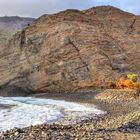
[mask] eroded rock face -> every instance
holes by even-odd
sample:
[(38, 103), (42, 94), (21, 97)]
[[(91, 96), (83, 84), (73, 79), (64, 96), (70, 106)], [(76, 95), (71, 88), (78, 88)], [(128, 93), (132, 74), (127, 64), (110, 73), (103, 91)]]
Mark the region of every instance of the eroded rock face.
[(70, 91), (74, 89), (81, 89), (96, 85), (97, 81), (107, 81), (117, 79), (120, 75), (132, 72), (137, 73), (140, 71), (140, 63), (139, 59), (140, 45), (140, 17), (132, 14), (121, 11), (119, 9), (107, 6), (109, 7), (95, 7), (85, 11), (69, 10), (52, 15), (45, 15), (36, 20), (24, 30), (18, 33), (10, 40), (9, 45), (5, 54), (0, 60), (0, 80), (1, 92), (13, 91), (14, 93), (18, 88), (18, 91), (29, 92), (44, 92), (48, 91), (55, 92)]
[(34, 18), (26, 18), (15, 16), (6, 16), (4, 17), (0, 17), (0, 51), (1, 51), (5, 48), (8, 41), (12, 36), (14, 34), (19, 31), (20, 31), (24, 28), (34, 20)]

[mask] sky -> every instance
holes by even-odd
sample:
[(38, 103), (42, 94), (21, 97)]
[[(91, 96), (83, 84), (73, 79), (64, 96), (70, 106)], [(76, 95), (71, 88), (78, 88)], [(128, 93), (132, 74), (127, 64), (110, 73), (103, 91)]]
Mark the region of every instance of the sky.
[(32, 17), (36, 17), (36, 18), (44, 14), (50, 14), (54, 13), (67, 9), (77, 9), (81, 10), (90, 8), (95, 6), (108, 5), (114, 6), (126, 11), (133, 13), (137, 15), (140, 15), (140, 0), (0, 0), (0, 16), (13, 16)]

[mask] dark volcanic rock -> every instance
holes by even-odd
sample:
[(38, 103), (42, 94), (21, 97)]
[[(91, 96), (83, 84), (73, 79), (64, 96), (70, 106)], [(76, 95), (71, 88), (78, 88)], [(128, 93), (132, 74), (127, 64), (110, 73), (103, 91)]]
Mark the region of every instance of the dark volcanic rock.
[(121, 75), (132, 72), (137, 73), (140, 71), (140, 63), (139, 59), (140, 45), (140, 17), (120, 10), (116, 8), (108, 6), (104, 6), (102, 7), (96, 7), (84, 11), (72, 10), (68, 10), (52, 15), (45, 15), (34, 21), (32, 24), (22, 31), (17, 33), (10, 41), (6, 51), (5, 51), (0, 59), (0, 85), (2, 90), (6, 92), (7, 87), (15, 90), (20, 88), (24, 91), (43, 92), (49, 91), (56, 92), (67, 91), (75, 89), (81, 89), (96, 85), (97, 81), (107, 81), (118, 78)]

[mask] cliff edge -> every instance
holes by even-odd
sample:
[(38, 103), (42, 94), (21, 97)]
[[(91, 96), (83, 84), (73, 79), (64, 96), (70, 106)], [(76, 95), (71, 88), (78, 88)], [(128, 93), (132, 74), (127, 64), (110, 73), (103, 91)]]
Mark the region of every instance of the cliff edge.
[(57, 92), (70, 91), (78, 89), (84, 89), (92, 86), (94, 87), (100, 81), (108, 82), (107, 81), (116, 79), (120, 76), (129, 73), (140, 73), (140, 54), (139, 56), (140, 48), (140, 16), (136, 16), (132, 14), (110, 6), (101, 6), (82, 11), (76, 10), (67, 10), (51, 15), (44, 15), (36, 20), (22, 31), (15, 34), (9, 42), (6, 50), (0, 59), (0, 92), (7, 93), (23, 91), (24, 92), (48, 92), (46, 91)]

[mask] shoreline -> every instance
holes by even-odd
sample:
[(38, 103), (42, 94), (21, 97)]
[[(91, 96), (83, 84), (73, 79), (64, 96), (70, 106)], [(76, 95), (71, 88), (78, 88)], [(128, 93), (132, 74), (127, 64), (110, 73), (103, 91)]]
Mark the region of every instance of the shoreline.
[(86, 120), (89, 118), (94, 118), (98, 115), (107, 113), (103, 111), (98, 109), (95, 105), (91, 104), (77, 103), (73, 102), (69, 102), (62, 100), (45, 99), (40, 98), (26, 97), (0, 97), (0, 102), (4, 104), (6, 106), (15, 105), (14, 108), (7, 108), (0, 110), (0, 121), (2, 121), (0, 125), (0, 131), (4, 131), (15, 128), (16, 127), (22, 128), (27, 127), (31, 125), (35, 125), (45, 123), (50, 124), (54, 123), (67, 125), (72, 124), (76, 124), (77, 122), (81, 122), (81, 120)]
[(96, 119), (89, 119), (79, 123), (69, 125), (55, 124), (55, 123), (50, 125), (48, 124), (37, 125), (24, 128), (21, 129), (17, 128), (1, 133), (0, 134), (0, 139), (3, 140), (8, 139), (25, 140), (32, 140), (36, 139), (41, 140), (45, 139), (48, 140), (53, 139), (70, 140), (74, 140), (79, 139), (77, 140), (83, 139), (90, 140), (94, 139), (96, 140), (100, 138), (105, 139), (118, 140), (129, 139), (136, 139), (136, 140), (140, 138), (140, 125), (139, 125), (135, 123), (131, 123), (127, 125), (116, 128), (105, 128), (99, 127), (97, 122), (104, 118)]
[(47, 98), (47, 99), (51, 98), (60, 100), (61, 99), (65, 100), (67, 98), (66, 102), (67, 101), (79, 102), (84, 103), (91, 103), (98, 107), (98, 109), (100, 109), (104, 111), (107, 111), (107, 114), (98, 117), (93, 119), (94, 118), (87, 118), (87, 120), (83, 120), (82, 122), (77, 122), (74, 124), (70, 124), (66, 125), (59, 123), (61, 124), (45, 124), (27, 127), (28, 128), (19, 129), (15, 129), (8, 131), (4, 132), (0, 135), (0, 139), (4, 140), (4, 138), (22, 139), (27, 139), (31, 140), (36, 138), (41, 139), (57, 139), (66, 140), (83, 139), (90, 140), (95, 139), (95, 140), (100, 138), (105, 139), (117, 140), (119, 136), (119, 140), (128, 139), (140, 139), (140, 104), (139, 99), (135, 99), (126, 101), (117, 100), (103, 101), (95, 99), (95, 95), (100, 94), (93, 91), (94, 92), (82, 93), (81, 93), (79, 97), (79, 93), (74, 94), (74, 95), (59, 94), (45, 94), (41, 97), (41, 95), (39, 98)]

